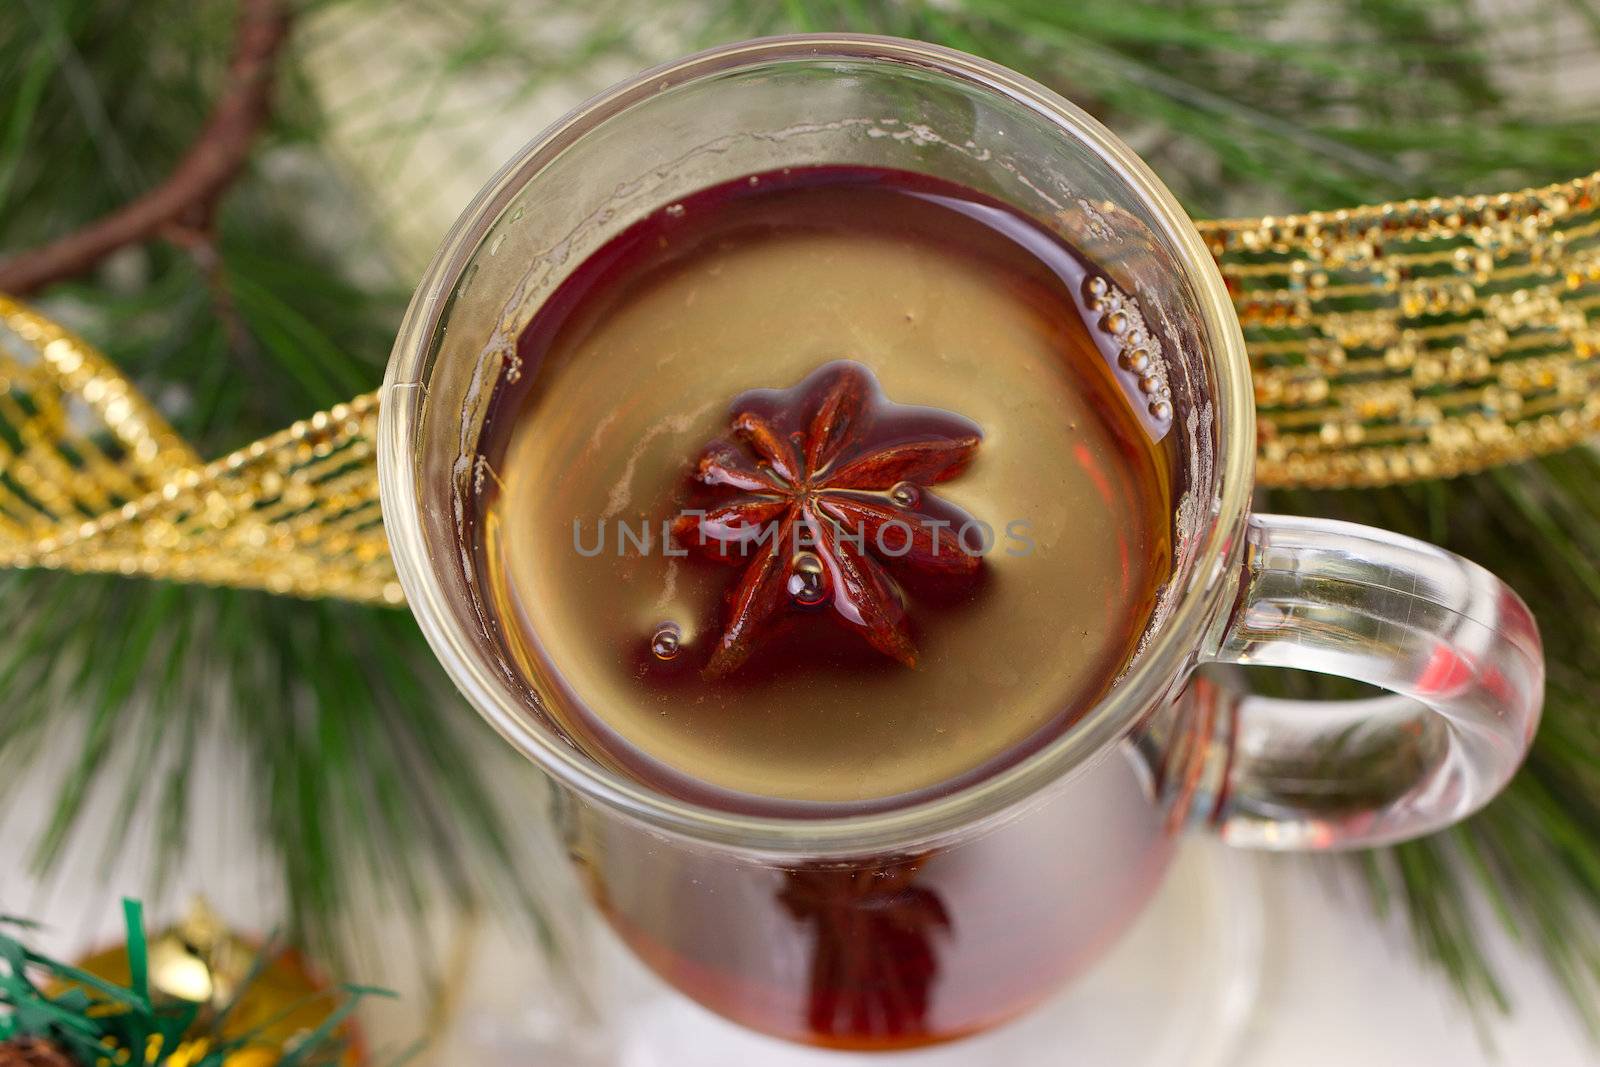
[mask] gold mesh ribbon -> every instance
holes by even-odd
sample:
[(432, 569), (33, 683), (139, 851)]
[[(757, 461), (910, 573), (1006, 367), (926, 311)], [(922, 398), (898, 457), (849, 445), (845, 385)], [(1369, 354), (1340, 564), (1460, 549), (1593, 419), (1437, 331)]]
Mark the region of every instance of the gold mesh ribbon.
[(403, 601), (382, 530), (375, 470), (376, 394), (363, 395), (208, 464), (200, 460), (128, 381), (95, 350), (55, 322), (0, 296), (0, 565), (116, 573), (264, 589), (278, 593), (398, 604)]
[(1520, 193), (1411, 201), (1320, 213), (1200, 224), (1233, 296), (1250, 351), (1258, 410), (1259, 482), (1270, 485), (1357, 486), (1457, 474), (1565, 448), (1600, 429), (1600, 182), (1599, 172), (1570, 182)]
[[(1518, 193), (1412, 201), (1309, 214), (1199, 224), (1233, 296), (1250, 348), (1259, 414), (1261, 484), (1357, 487), (1456, 474), (1569, 447), (1600, 430), (1600, 176), (1599, 172), (1567, 183)], [(204, 464), (104, 356), (54, 322), (0, 295), (0, 565), (120, 573), (391, 604), (403, 601), (382, 532), (374, 460), (377, 395), (357, 397), (221, 459)]]

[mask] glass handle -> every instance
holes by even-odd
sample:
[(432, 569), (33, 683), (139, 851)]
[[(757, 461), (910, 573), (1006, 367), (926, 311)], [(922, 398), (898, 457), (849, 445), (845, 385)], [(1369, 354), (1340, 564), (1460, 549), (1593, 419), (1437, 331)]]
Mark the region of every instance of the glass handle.
[(1544, 667), (1539, 631), (1527, 607), (1509, 587), (1478, 565), (1425, 542), (1351, 523), (1272, 515), (1251, 516), (1238, 600), (1209, 657), (1216, 662), (1293, 668), (1348, 678), (1390, 691), (1393, 696), (1347, 701), (1307, 701), (1222, 693), (1216, 718), (1221, 766), (1210, 814), (1223, 839), (1240, 846), (1282, 849), (1323, 849), (1374, 846), (1424, 835), (1462, 819), (1496, 796), (1519, 766), (1534, 736), (1543, 699)]

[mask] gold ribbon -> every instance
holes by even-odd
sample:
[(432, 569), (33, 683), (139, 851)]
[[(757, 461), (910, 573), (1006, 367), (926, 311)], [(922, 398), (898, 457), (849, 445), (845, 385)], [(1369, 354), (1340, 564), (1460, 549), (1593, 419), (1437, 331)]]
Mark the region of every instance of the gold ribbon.
[(382, 530), (375, 466), (376, 393), (358, 397), (208, 464), (201, 461), (120, 373), (84, 341), (27, 307), (0, 296), (0, 565), (125, 574), (262, 589), (277, 593), (398, 604), (404, 602)]
[(1600, 428), (1600, 177), (1599, 172), (1570, 182), (1516, 193), (1410, 201), (1285, 217), (1201, 223), (1233, 296), (1250, 352), (1258, 407), (1259, 481), (1268, 485), (1343, 486), (1374, 485), (1462, 473), (1570, 447)]
[[(1258, 403), (1259, 481), (1265, 485), (1362, 486), (1457, 474), (1570, 447), (1600, 430), (1600, 172), (1567, 182), (1522, 192), (1401, 202), (1290, 216), (1201, 222), (1199, 227), (1222, 270), (1246, 333)], [(40, 314), (0, 295), (0, 565), (128, 574), (390, 604), (403, 602), (382, 530), (375, 471), (376, 393), (358, 397), (211, 463), (203, 463), (123, 375), (92, 347)]]

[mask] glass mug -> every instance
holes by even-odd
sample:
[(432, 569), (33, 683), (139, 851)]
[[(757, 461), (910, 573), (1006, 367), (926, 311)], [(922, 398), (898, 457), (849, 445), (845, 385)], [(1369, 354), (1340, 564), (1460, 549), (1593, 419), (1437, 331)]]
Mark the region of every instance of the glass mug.
[[(1115, 940), (1153, 894), (1184, 827), (1205, 825), (1233, 844), (1290, 850), (1370, 846), (1425, 834), (1467, 816), (1501, 790), (1528, 748), (1542, 703), (1543, 659), (1536, 625), (1516, 594), (1476, 565), (1417, 541), (1350, 523), (1250, 514), (1255, 434), (1249, 360), (1223, 281), (1188, 217), (1146, 166), (1104, 127), (1047, 89), (995, 65), (938, 46), (880, 38), (828, 34), (731, 44), (642, 74), (594, 98), (549, 128), (498, 173), (456, 224), (416, 290), (383, 385), (378, 455), (385, 526), (409, 604), (456, 685), (499, 732), (558, 783), (566, 840), (599, 908), (636, 953), (667, 981), (720, 1014), (782, 1038), (844, 1048), (900, 1048), (950, 1039), (998, 1024), (1045, 997)], [(1166, 350), (1176, 445), (1173, 572), (1134, 660), (1101, 703), (1037, 754), (955, 794), (882, 813), (822, 818), (753, 817), (707, 808), (658, 792), (591, 759), (548, 718), (536, 684), (517, 672), (478, 600), (461, 532), (485, 406), (527, 320), (567, 273), (615, 233), (662, 204), (750, 172), (821, 163), (901, 168), (956, 181), (1003, 200), (1062, 233), (1137, 301)], [(1352, 678), (1395, 694), (1381, 699), (1319, 703), (1244, 696), (1195, 673), (1206, 662), (1287, 666)]]

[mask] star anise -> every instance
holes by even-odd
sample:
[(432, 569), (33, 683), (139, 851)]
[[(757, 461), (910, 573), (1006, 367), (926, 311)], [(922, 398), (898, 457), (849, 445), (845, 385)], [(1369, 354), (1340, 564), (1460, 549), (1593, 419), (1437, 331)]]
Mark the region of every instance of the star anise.
[(946, 411), (890, 403), (867, 368), (849, 360), (824, 365), (790, 390), (753, 390), (734, 401), (730, 435), (710, 443), (692, 475), (710, 497), (732, 495), (733, 499), (681, 514), (673, 526), (676, 540), (702, 557), (744, 568), (729, 596), (725, 625), (705, 672), (721, 677), (739, 668), (779, 620), (795, 612), (823, 613), (902, 665), (915, 666), (918, 657), (906, 614), (905, 593), (890, 571), (904, 570), (951, 579), (974, 575), (983, 562), (967, 528), (973, 517), (930, 493), (926, 487), (954, 478), (969, 464), (982, 436), (976, 423)]
[(814, 934), (807, 1013), (808, 1023), (817, 1034), (901, 1038), (928, 1033), (930, 1000), (942, 972), (941, 947), (953, 929), (952, 918), (937, 890), (917, 883), (927, 856), (886, 859), (873, 865), (817, 864), (786, 872), (777, 899), (795, 919), (811, 927)]

